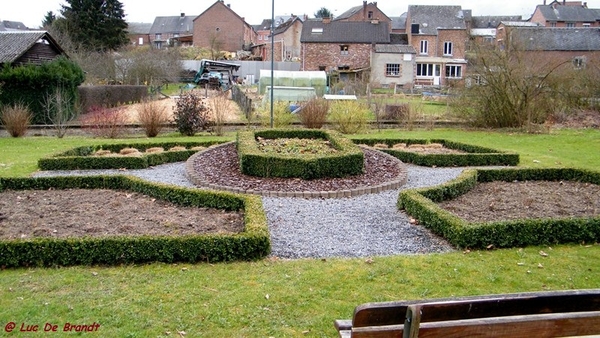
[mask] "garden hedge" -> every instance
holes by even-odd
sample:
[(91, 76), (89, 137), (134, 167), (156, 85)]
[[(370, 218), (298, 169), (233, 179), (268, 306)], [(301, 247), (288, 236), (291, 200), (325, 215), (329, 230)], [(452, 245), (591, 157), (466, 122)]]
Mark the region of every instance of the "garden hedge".
[(41, 238), (33, 239), (0, 240), (0, 267), (4, 268), (26, 266), (60, 266), (97, 264), (110, 265), (155, 262), (215, 262), (241, 260), (256, 260), (264, 257), (270, 253), (270, 240), (266, 218), (260, 197), (255, 196), (182, 188), (148, 182), (128, 176), (86, 176), (76, 177), (21, 178), (0, 178), (0, 190), (63, 189), (110, 189), (137, 192), (182, 206), (205, 207), (244, 212), (245, 229), (242, 233), (230, 235), (219, 234), (175, 236), (121, 236), (98, 238), (89, 237), (64, 239)]
[[(178, 162), (186, 160), (197, 151), (190, 149), (197, 146), (203, 146), (207, 147), (216, 144), (223, 143), (218, 141), (206, 141), (204, 142), (173, 142), (153, 143), (109, 144), (79, 147), (38, 160), (38, 167), (42, 170), (74, 170), (97, 169), (142, 169), (152, 166), (168, 163)], [(99, 150), (107, 150), (117, 153), (122, 149), (127, 148), (136, 148), (142, 152), (150, 148), (157, 147), (161, 147), (167, 150), (177, 146), (185, 147), (187, 150), (177, 151), (168, 151), (156, 153), (148, 153), (138, 157), (90, 156)]]
[[(389, 149), (377, 149), (391, 155), (406, 163), (411, 163), (416, 165), (433, 167), (470, 166), (514, 166), (519, 164), (519, 154), (515, 153), (508, 153), (493, 149), (440, 139), (434, 139), (430, 140), (424, 139), (352, 139), (354, 143), (372, 146), (376, 144), (384, 144), (388, 145)], [(415, 144), (421, 144), (440, 143), (446, 148), (466, 152), (459, 154), (423, 154), (390, 148), (397, 143), (404, 143), (408, 145)]]
[(452, 245), (462, 248), (482, 249), (491, 246), (499, 248), (508, 247), (521, 247), (531, 245), (548, 245), (564, 243), (593, 243), (600, 240), (600, 217), (552, 219), (527, 219), (512, 221), (502, 221), (482, 223), (470, 223), (439, 207), (436, 203), (456, 197), (467, 192), (479, 182), (539, 180), (550, 181), (575, 181), (596, 184), (600, 184), (600, 172), (569, 168), (539, 169), (472, 169), (466, 170), (457, 178), (447, 183), (434, 187), (400, 191), (397, 207), (403, 209), (423, 225), (439, 235), (447, 239)]
[[(342, 177), (362, 174), (364, 170), (364, 155), (361, 149), (348, 139), (343, 137), (338, 132), (309, 129), (272, 129), (261, 131), (251, 131), (237, 132), (237, 150), (240, 161), (241, 172), (247, 175), (262, 177), (275, 177), (313, 179), (328, 177)], [(258, 147), (256, 137), (268, 139), (281, 138), (308, 138), (328, 140), (337, 151), (335, 154), (302, 154), (298, 156), (262, 152)]]

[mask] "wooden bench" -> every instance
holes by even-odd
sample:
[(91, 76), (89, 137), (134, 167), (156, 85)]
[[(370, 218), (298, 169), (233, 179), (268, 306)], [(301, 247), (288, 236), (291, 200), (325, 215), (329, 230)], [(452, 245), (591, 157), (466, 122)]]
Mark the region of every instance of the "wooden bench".
[(429, 337), (562, 337), (600, 334), (600, 289), (580, 290), (479, 296), (475, 297), (398, 302), (369, 303), (356, 306), (352, 320), (336, 320), (334, 324), (341, 338), (366, 338), (402, 337), (406, 338)]

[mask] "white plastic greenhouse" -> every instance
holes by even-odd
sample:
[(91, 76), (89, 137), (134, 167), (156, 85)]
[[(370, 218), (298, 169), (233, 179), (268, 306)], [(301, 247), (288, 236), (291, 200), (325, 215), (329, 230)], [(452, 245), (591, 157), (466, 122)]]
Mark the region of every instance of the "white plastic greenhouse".
[[(322, 71), (273, 71), (273, 85), (275, 88), (274, 95), (277, 91), (278, 87), (313, 87), (317, 96), (321, 97), (326, 93), (327, 79), (326, 72)], [(271, 70), (266, 70), (260, 70), (259, 89), (259, 94), (263, 95), (267, 92), (266, 88), (271, 86)]]

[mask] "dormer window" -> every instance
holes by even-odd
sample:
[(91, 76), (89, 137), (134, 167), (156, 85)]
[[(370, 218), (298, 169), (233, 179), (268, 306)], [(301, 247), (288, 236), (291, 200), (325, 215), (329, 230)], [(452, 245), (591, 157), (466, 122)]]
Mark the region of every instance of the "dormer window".
[(368, 19), (373, 19), (373, 15), (374, 15), (373, 11), (368, 11)]
[(322, 34), (323, 32), (323, 28), (312, 28), (311, 33), (314, 34)]

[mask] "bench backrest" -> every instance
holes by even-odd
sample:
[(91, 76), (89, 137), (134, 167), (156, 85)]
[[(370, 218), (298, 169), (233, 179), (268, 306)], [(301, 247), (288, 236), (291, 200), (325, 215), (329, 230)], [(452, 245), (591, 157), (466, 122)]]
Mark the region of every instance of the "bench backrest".
[(529, 293), (470, 297), (458, 299), (443, 299), (419, 301), (376, 303), (369, 303), (358, 306), (355, 310), (352, 323), (352, 337), (405, 337), (409, 338), (424, 337), (454, 337), (477, 336), (509, 337), (520, 336), (529, 331), (535, 336), (555, 336), (600, 334), (600, 290), (575, 290), (568, 291)]

